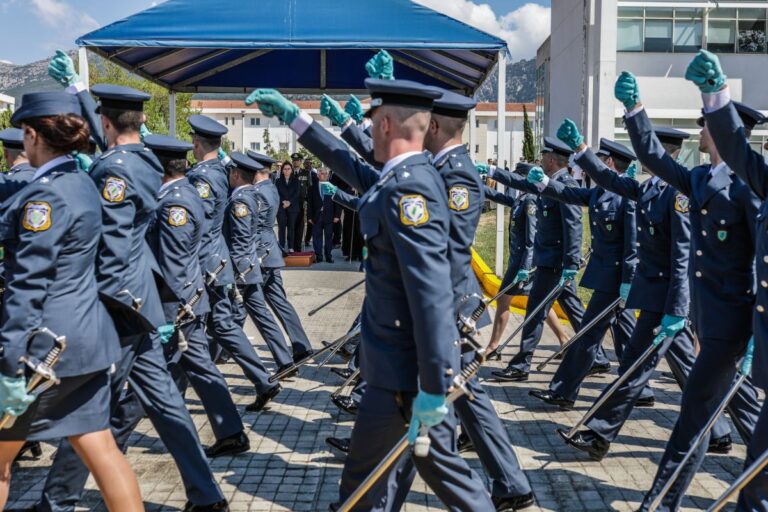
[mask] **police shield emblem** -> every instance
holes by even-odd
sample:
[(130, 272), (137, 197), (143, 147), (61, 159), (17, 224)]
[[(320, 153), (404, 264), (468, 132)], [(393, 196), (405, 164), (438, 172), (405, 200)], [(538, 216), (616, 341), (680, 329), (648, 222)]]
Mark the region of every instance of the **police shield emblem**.
[(102, 194), (105, 199), (110, 202), (120, 202), (125, 198), (126, 184), (124, 180), (116, 177), (108, 177), (105, 183)]
[(677, 194), (675, 200), (675, 210), (681, 213), (689, 213), (689, 198), (682, 194)]
[(407, 195), (400, 198), (399, 204), (400, 206), (400, 218), (403, 225), (410, 226), (418, 226), (426, 223), (429, 219), (429, 215), (425, 198), (420, 195)]
[(169, 211), (168, 221), (169, 225), (177, 227), (185, 225), (187, 222), (187, 212), (185, 208), (181, 207), (172, 207)]
[(725, 230), (718, 230), (717, 232), (717, 236), (718, 240), (723, 241), (725, 241), (727, 238), (727, 231)]
[(450, 188), (449, 193), (449, 207), (453, 210), (457, 211), (461, 211), (466, 210), (469, 206), (469, 199), (468, 188), (461, 186), (455, 186)]
[(235, 217), (240, 218), (247, 216), (249, 212), (247, 206), (243, 203), (235, 203), (233, 211), (234, 211), (234, 213)]
[(527, 214), (530, 216), (535, 216), (537, 211), (537, 208), (535, 204), (529, 204), (527, 207)]
[(24, 212), (22, 222), (22, 226), (27, 230), (35, 232), (44, 231), (50, 228), (51, 224), (51, 207), (49, 203), (45, 202), (27, 202), (24, 207)]
[(607, 225), (606, 223), (606, 230), (610, 232), (613, 228), (613, 224), (612, 223), (608, 223)]
[(195, 185), (196, 190), (201, 198), (205, 199), (209, 198), (210, 194), (210, 185), (207, 183), (202, 181), (198, 181)]

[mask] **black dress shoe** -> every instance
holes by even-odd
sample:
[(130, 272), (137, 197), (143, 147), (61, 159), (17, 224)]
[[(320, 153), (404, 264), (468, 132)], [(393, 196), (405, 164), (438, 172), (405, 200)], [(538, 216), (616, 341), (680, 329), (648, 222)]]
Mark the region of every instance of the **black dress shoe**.
[(472, 442), (468, 435), (462, 432), (458, 437), (457, 442), (457, 448), (459, 453), (463, 453), (473, 451), (475, 450)]
[(315, 262), (317, 263), (321, 263), (323, 262), (323, 258), (321, 257), (316, 256), (316, 258)]
[(325, 259), (329, 264), (333, 264), (334, 263), (334, 259), (331, 257), (326, 257)]
[(610, 373), (611, 367), (610, 363), (604, 365), (594, 364), (590, 369), (587, 376), (590, 376)]
[(652, 396), (648, 397), (642, 397), (637, 400), (635, 404), (636, 407), (654, 407), (655, 405), (655, 396)]
[(348, 455), (350, 449), (351, 439), (349, 438), (342, 438), (328, 437), (325, 441), (327, 445), (333, 449)]
[(522, 510), (531, 506), (535, 503), (533, 492), (522, 495), (507, 497), (502, 497), (492, 496), (492, 501), (497, 512)]
[(294, 353), (293, 358), (294, 363), (297, 363), (307, 358), (313, 354), (315, 352), (312, 350), (302, 352), (298, 353)]
[(207, 505), (196, 505), (189, 502), (186, 503), (183, 509), (183, 512), (227, 512), (230, 510), (228, 506), (228, 502), (226, 500), (222, 500), (222, 501)]
[(333, 404), (343, 411), (349, 413), (347, 414), (356, 415), (358, 407), (357, 403), (349, 396), (333, 396), (332, 399)]
[(727, 454), (731, 451), (732, 447), (732, 439), (730, 434), (726, 434), (726, 435), (719, 438), (710, 437), (707, 453), (723, 454)]
[(257, 412), (263, 410), (268, 403), (276, 396), (277, 396), (282, 389), (280, 385), (275, 386), (266, 392), (258, 396), (255, 401), (251, 404), (247, 405), (245, 409), (249, 412)]
[[(298, 376), (298, 368), (295, 368), (294, 370), (286, 374), (281, 380), (283, 380), (296, 376)], [(286, 364), (277, 368), (277, 372), (275, 373), (280, 373), (289, 368), (293, 367), (295, 365), (291, 364)]]
[(548, 390), (547, 391), (537, 390), (529, 390), (529, 395), (545, 402), (549, 404), (561, 407), (561, 408), (570, 410), (573, 409), (575, 401), (567, 399)]
[(14, 459), (14, 462), (18, 461), (25, 457), (29, 453), (31, 454), (30, 458), (33, 460), (39, 459), (42, 455), (42, 450), (40, 442), (34, 441), (26, 441)]
[(496, 379), (500, 381), (511, 382), (523, 382), (528, 380), (529, 374), (520, 370), (516, 368), (509, 368), (509, 367), (501, 371), (493, 371), (492, 374)]
[(354, 372), (348, 368), (332, 368), (331, 371), (346, 381)]
[(213, 458), (223, 456), (235, 455), (250, 450), (250, 442), (243, 431), (231, 436), (217, 440), (213, 445), (205, 449), (206, 456)]
[(591, 459), (598, 462), (602, 460), (609, 450), (611, 444), (595, 434), (590, 430), (585, 430), (578, 432), (571, 438), (567, 438), (567, 431), (563, 429), (557, 429), (558, 434), (566, 441), (566, 443), (579, 450), (589, 454)]

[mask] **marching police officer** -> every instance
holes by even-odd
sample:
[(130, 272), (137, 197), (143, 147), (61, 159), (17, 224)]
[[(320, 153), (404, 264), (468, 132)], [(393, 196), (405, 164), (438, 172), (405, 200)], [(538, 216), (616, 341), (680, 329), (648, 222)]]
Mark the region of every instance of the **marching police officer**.
[[(762, 155), (751, 148), (748, 142), (752, 121), (743, 122), (744, 115), (730, 98), (730, 93), (723, 70), (716, 55), (701, 50), (686, 70), (686, 78), (694, 82), (700, 89), (704, 105), (704, 116), (707, 127), (722, 159), (733, 172), (747, 184), (762, 202), (755, 224), (756, 252), (756, 279), (759, 284), (755, 298), (756, 305), (752, 323), (755, 347), (753, 379), (756, 385), (764, 390), (768, 389), (768, 378), (765, 371), (768, 366), (768, 317), (765, 313), (768, 302), (768, 237), (765, 232), (768, 219), (768, 165)], [(764, 469), (748, 483), (741, 492), (737, 508), (741, 510), (763, 510), (768, 508), (768, 469)], [(746, 467), (768, 450), (768, 408), (764, 403), (747, 450)], [(753, 110), (747, 117), (763, 124), (767, 120)]]
[[(617, 355), (621, 358), (622, 349), (629, 339), (635, 324), (634, 314), (626, 309), (617, 312), (616, 299), (626, 301), (637, 261), (635, 213), (635, 205), (633, 201), (599, 187), (587, 188), (566, 186), (559, 182), (548, 179), (540, 169), (535, 168), (528, 175), (528, 181), (542, 184), (542, 195), (569, 204), (588, 207), (593, 252), (581, 281), (580, 286), (594, 290), (581, 323), (586, 325), (609, 309), (614, 308), (568, 349), (550, 384), (548, 391), (531, 390), (530, 395), (547, 403), (570, 409), (574, 404), (583, 381), (587, 376), (594, 363), (597, 352), (608, 329), (612, 326)], [(624, 173), (635, 158), (635, 154), (623, 146), (607, 139), (601, 139), (598, 155), (603, 165), (618, 173)], [(641, 397), (636, 405), (651, 405), (654, 399), (648, 390), (649, 396)]]
[[(449, 237), (449, 213), (443, 180), (422, 152), (432, 103), (441, 93), (411, 81), (369, 80), (365, 82), (372, 95), (372, 107), (368, 113), (376, 126), (374, 143), (377, 160), (387, 161), (381, 173), (357, 159), (344, 145), (276, 91), (256, 90), (246, 101), (278, 116), (300, 136), (298, 141), (356, 189), (366, 192), (360, 202), (361, 226), (368, 248), (366, 264), (366, 297), (363, 316), (362, 372), (368, 382), (358, 413), (342, 478), (340, 498), (345, 500), (394, 443), (404, 434), (410, 419), (412, 440), (420, 422), (430, 427), (431, 455), (414, 461), (420, 473), (442, 501), (462, 510), (492, 510), (493, 506), (478, 479), (455, 450), (453, 417), (445, 401), (445, 394), (459, 366), (459, 334), (455, 324), (453, 300), (441, 287), (450, 280), (450, 266), (446, 253)], [(355, 507), (368, 510), (377, 506), (386, 491), (386, 485), (380, 480)]]

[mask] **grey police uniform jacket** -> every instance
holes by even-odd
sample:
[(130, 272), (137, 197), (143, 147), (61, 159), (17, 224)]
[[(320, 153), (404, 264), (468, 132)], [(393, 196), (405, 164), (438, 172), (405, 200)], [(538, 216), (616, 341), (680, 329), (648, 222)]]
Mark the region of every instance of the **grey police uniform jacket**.
[(0, 201), (4, 201), (17, 192), (32, 180), (37, 170), (28, 163), (23, 163), (13, 167), (7, 172), (0, 175)]
[(726, 106), (713, 112), (705, 113), (707, 126), (721, 156), (728, 165), (751, 189), (762, 201), (756, 220), (755, 228), (756, 244), (756, 278), (758, 282), (755, 300), (756, 305), (752, 323), (755, 340), (754, 367), (764, 371), (753, 371), (753, 381), (764, 390), (768, 390), (768, 375), (764, 370), (768, 365), (768, 316), (765, 312), (768, 308), (768, 200), (768, 165), (763, 156), (751, 149), (748, 143), (742, 121), (731, 101)]
[(755, 224), (761, 201), (731, 169), (723, 169), (710, 179), (710, 165), (701, 165), (690, 170), (679, 164), (666, 152), (656, 136), (646, 113), (642, 111), (626, 120), (626, 125), (636, 153), (643, 164), (690, 199), (691, 247), (689, 270), (691, 286), (691, 313), (693, 324), (699, 336), (728, 340), (735, 338), (746, 339), (750, 336), (755, 295), (754, 255), (755, 247)]
[(227, 264), (219, 274), (214, 285), (219, 286), (234, 284), (234, 275), (230, 260), (229, 252), (222, 232), (225, 210), (229, 194), (229, 186), (228, 175), (223, 165), (216, 159), (210, 159), (199, 163), (187, 172), (186, 178), (194, 185), (203, 201), (206, 218), (206, 225), (204, 229), (200, 253), (201, 265), (204, 272), (212, 272), (221, 264), (222, 260), (226, 260)]
[(200, 265), (199, 254), (205, 223), (205, 215), (203, 205), (197, 191), (186, 178), (180, 178), (158, 193), (158, 204), (153, 221), (147, 235), (147, 239), (166, 283), (172, 293), (162, 297), (164, 314), (166, 322), (173, 323), (178, 313), (180, 305), (188, 303), (200, 288), (204, 291), (199, 300), (193, 307), (193, 312), (198, 316), (208, 313), (210, 308), (205, 289), (203, 274)]
[(312, 123), (299, 139), (300, 143), (319, 158), (355, 189), (364, 192), (360, 202), (361, 229), (368, 249), (368, 256), (365, 262), (366, 290), (362, 321), (361, 373), (369, 385), (389, 390), (415, 392), (420, 388), (429, 393), (438, 394), (446, 393), (459, 369), (459, 338), (454, 311), (454, 298), (447, 287), (450, 282), (450, 265), (447, 255), (449, 239), (449, 213), (443, 180), (424, 154), (410, 156), (383, 175), (351, 153), (344, 144), (316, 123)]
[(227, 203), (224, 224), (224, 234), (228, 245), (236, 276), (237, 285), (256, 284), (262, 284), (263, 280), (257, 246), (258, 212), (258, 201), (252, 190), (253, 186), (247, 186), (239, 189), (232, 194)]
[[(91, 167), (90, 175), (100, 193), (102, 209), (103, 235), (97, 266), (97, 272), (102, 296), (115, 315), (115, 319), (119, 332), (124, 336), (150, 331), (164, 323), (164, 317), (155, 276), (158, 272), (157, 265), (146, 241), (147, 228), (154, 217), (157, 206), (156, 195), (160, 187), (162, 168), (155, 155), (141, 144), (129, 144), (115, 147), (100, 156)], [(138, 312), (133, 308), (131, 295), (142, 300), (142, 304)]]
[(688, 316), (690, 303), (688, 269), (690, 244), (689, 201), (687, 197), (663, 181), (658, 180), (654, 183), (650, 179), (641, 184), (632, 178), (621, 176), (603, 166), (590, 164), (589, 159), (597, 160), (590, 149), (576, 161), (599, 186), (617, 193), (636, 202), (636, 216), (638, 255), (638, 263), (626, 307), (630, 309), (638, 309), (684, 317)]
[[(631, 284), (637, 263), (635, 202), (600, 187), (586, 188), (566, 186), (559, 181), (552, 181), (542, 192), (543, 196), (550, 197), (569, 204), (588, 207), (588, 213), (591, 232), (591, 244), (593, 251), (580, 283), (582, 287), (608, 293), (618, 293), (621, 283)], [(586, 165), (600, 167), (607, 171), (613, 172), (596, 158), (584, 159)]]
[(263, 180), (249, 189), (256, 198), (256, 207), (257, 217), (255, 242), (258, 256), (261, 260), (261, 267), (266, 268), (280, 268), (284, 266), (284, 261), (274, 228), (276, 217), (280, 202), (279, 196), (276, 186), (268, 180)]
[[(581, 222), (582, 212), (579, 206), (561, 203), (552, 198), (539, 196), (537, 204), (537, 229), (534, 250), (534, 265), (538, 267), (559, 269), (578, 270), (581, 260), (582, 226)], [(538, 189), (525, 178), (502, 169), (496, 168), (492, 178), (506, 186), (531, 193), (538, 193)], [(569, 187), (579, 187), (578, 182), (569, 175), (566, 168), (557, 172), (550, 178), (551, 182), (558, 181)]]
[(95, 270), (102, 229), (102, 218), (98, 191), (87, 174), (80, 172), (73, 161), (54, 168), (27, 186), (5, 203), (0, 220), (0, 236), (5, 246), (6, 285), (2, 313), (0, 372), (6, 376), (13, 377), (20, 368), (18, 361), (20, 356), (30, 354), (42, 360), (52, 347), (52, 339), (38, 335), (27, 345), (27, 336), (35, 329), (44, 327), (66, 338), (68, 343), (55, 370), (59, 377), (71, 377), (103, 370), (119, 359), (120, 353), (117, 332), (107, 311), (99, 299)]

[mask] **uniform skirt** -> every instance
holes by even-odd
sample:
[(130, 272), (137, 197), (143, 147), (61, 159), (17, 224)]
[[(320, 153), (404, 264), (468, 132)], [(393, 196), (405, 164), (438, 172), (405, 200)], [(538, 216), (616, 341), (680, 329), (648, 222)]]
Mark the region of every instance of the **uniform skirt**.
[(11, 428), (0, 430), (0, 441), (44, 441), (105, 430), (109, 428), (110, 412), (110, 376), (109, 369), (84, 375), (62, 378), (59, 385), (55, 385), (44, 392), (31, 404), (26, 412), (18, 417)]

